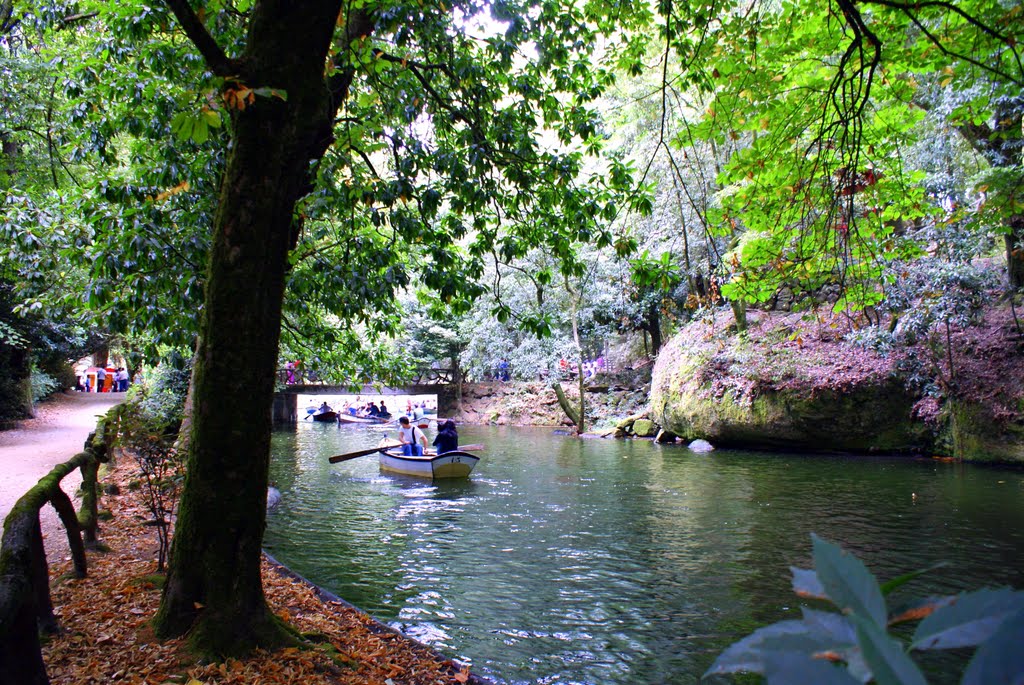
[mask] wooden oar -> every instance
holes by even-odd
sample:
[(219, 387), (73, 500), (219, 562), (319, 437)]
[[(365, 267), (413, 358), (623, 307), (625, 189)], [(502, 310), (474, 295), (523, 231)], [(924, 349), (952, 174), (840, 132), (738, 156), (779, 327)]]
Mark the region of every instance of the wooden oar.
[[(329, 457), (329, 463), (337, 463), (380, 452), (400, 446), (396, 441), (391, 441), (391, 444), (380, 445), (376, 447)], [(468, 452), (477, 451), (481, 451), (485, 449), (485, 445), (481, 444), (470, 444), (468, 445), (460, 445), (457, 451)]]
[(371, 448), (329, 457), (329, 463), (336, 463), (376, 453), (390, 448), (388, 446)]
[[(461, 445), (457, 447), (457, 449), (451, 451), (464, 452), (482, 451), (486, 446), (482, 444), (470, 444), (468, 445)], [(430, 449), (425, 452), (425, 456), (439, 456), (435, 449)], [(441, 455), (446, 454), (451, 452), (446, 452)]]

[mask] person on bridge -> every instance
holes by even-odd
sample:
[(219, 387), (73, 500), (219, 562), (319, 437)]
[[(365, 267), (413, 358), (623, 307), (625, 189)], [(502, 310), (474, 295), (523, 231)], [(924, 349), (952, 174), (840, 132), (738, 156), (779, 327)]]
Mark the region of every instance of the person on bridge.
[(422, 431), (418, 427), (411, 424), (408, 416), (402, 416), (399, 420), (399, 439), (402, 445), (402, 451), (404, 456), (423, 456), (425, 448), (427, 444), (426, 438)]

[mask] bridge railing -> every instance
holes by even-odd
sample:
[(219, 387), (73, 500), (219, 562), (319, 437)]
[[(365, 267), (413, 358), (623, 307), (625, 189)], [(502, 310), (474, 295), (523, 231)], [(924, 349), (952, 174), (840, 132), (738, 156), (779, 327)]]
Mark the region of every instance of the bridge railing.
[[(327, 381), (315, 369), (295, 368), (285, 368), (278, 369), (277, 380), (284, 385), (336, 385), (335, 383)], [(427, 368), (419, 369), (405, 385), (446, 385), (455, 383), (457, 379), (456, 369), (438, 368)]]

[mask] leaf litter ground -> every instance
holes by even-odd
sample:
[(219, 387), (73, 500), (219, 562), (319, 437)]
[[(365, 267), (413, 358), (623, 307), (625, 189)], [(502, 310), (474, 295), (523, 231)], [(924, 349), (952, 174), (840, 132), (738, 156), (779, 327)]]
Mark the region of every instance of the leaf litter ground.
[(249, 658), (205, 665), (197, 663), (181, 639), (158, 641), (150, 625), (159, 604), (160, 591), (152, 576), (156, 566), (156, 533), (143, 523), (151, 517), (138, 493), (129, 491), (127, 482), (133, 476), (131, 459), (123, 457), (103, 479), (105, 484), (116, 483), (123, 495), (104, 495), (103, 506), (114, 516), (101, 527), (101, 540), (111, 551), (88, 553), (88, 578), (74, 579), (69, 559), (51, 565), (51, 592), (61, 631), (44, 645), (44, 660), (53, 685), (95, 685), (113, 683), (156, 685), (174, 683), (180, 685), (347, 685), (351, 684), (420, 685), (479, 682), (466, 668), (442, 657), (423, 645), (390, 630), (345, 603), (321, 599), (315, 588), (264, 557), (263, 566), (264, 589), (271, 609), (300, 632), (317, 636), (309, 648), (258, 652)]

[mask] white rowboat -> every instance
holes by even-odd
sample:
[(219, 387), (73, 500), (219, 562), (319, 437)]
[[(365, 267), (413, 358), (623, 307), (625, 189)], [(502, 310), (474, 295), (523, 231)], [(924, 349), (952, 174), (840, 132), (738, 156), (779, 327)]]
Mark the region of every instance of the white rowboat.
[(440, 455), (408, 456), (402, 455), (400, 449), (380, 452), (380, 470), (391, 473), (435, 479), (448, 478), (467, 478), (481, 458), (467, 452), (455, 451), (446, 452)]

